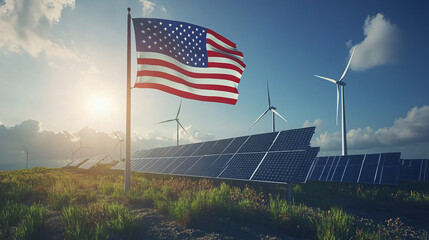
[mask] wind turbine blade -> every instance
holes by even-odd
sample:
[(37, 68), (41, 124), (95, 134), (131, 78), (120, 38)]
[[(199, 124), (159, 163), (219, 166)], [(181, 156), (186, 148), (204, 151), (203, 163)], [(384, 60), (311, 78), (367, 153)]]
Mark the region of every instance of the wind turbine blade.
[(176, 120), (180, 127), (184, 130), (186, 134), (190, 135), (181, 124), (178, 120)]
[(158, 124), (169, 122), (177, 120), (175, 119), (169, 119), (171, 120), (166, 120), (161, 122), (155, 123)]
[(324, 77), (317, 75), (313, 75), (316, 77), (327, 80), (331, 82), (336, 84), (336, 81), (332, 79)]
[(116, 134), (116, 133), (113, 129), (111, 129), (114, 134), (119, 141), (123, 140)]
[(268, 97), (268, 105), (270, 108), (271, 104), (270, 99), (270, 95), (268, 81), (267, 79), (267, 91), (268, 95), (267, 93)]
[(176, 120), (177, 119), (180, 113), (182, 103), (182, 99), (181, 99), (178, 111), (176, 116)]
[(337, 103), (336, 118), (336, 125), (338, 125), (338, 117), (339, 103), (339, 85), (337, 85)]
[(343, 81), (342, 80), (344, 77), (348, 69), (352, 59), (354, 52), (356, 47), (354, 47), (351, 54), (349, 61), (346, 67), (344, 72), (341, 77), (339, 81)]
[(260, 115), (257, 119), (249, 128), (249, 129), (259, 121), (269, 110), (268, 108), (265, 112)]
[(118, 141), (113, 149), (109, 155), (110, 155), (115, 151), (117, 147), (120, 142), (121, 141)]
[(284, 117), (279, 114), (276, 110), (272, 109), (270, 110), (272, 111), (281, 118), (285, 121), (288, 122)]

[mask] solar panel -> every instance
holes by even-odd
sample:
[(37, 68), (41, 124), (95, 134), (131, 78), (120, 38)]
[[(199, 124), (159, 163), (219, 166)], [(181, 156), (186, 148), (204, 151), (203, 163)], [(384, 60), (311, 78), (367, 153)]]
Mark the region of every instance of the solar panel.
[(111, 169), (119, 170), (123, 170), (124, 168), (124, 164), (125, 166), (124, 162), (120, 161), (120, 162), (113, 166)]
[(223, 152), (223, 154), (232, 153), (236, 153), (243, 144), (248, 138), (250, 136), (244, 136), (242, 137), (238, 137), (233, 139), (232, 141)]
[(226, 149), (228, 145), (232, 142), (233, 138), (229, 138), (229, 139), (218, 140), (211, 149), (207, 151), (206, 155), (216, 154), (220, 154)]
[(266, 152), (271, 146), (275, 138), (278, 134), (278, 132), (270, 132), (272, 133), (259, 134), (255, 135), (251, 135), (238, 151), (239, 153), (252, 152)]
[(162, 173), (162, 171), (170, 165), (176, 158), (162, 158), (164, 159), (160, 160), (161, 162), (158, 167), (153, 169), (152, 172), (155, 173)]
[(362, 168), (359, 179), (359, 183), (363, 183), (374, 184), (378, 165), (380, 160), (381, 154), (367, 154), (363, 160)]
[[(319, 150), (318, 148), (310, 148), (309, 143), (314, 132), (314, 128), (309, 128), (299, 129), (270, 133), (259, 134), (199, 143), (137, 151), (133, 155), (131, 162), (131, 170), (152, 173), (172, 174), (192, 176), (199, 176), (217, 178), (237, 179), (258, 181), (281, 182), (305, 182), (309, 176), (309, 171)], [(119, 163), (112, 168), (115, 169), (123, 169), (125, 164)], [(287, 143), (291, 146), (282, 146)], [(275, 172), (274, 176), (269, 174)]]
[(202, 145), (191, 155), (194, 156), (202, 156), (206, 154), (213, 146), (217, 141), (208, 141), (210, 142), (206, 142), (202, 143)]
[(311, 147), (313, 148), (308, 148), (304, 157), (305, 158), (301, 160), (298, 168), (293, 179), (293, 182), (298, 183), (304, 183), (306, 182), (310, 172), (312, 164), (313, 164), (314, 160), (319, 152), (320, 148), (316, 147)]
[(99, 155), (97, 156), (91, 157), (89, 160), (79, 166), (79, 168), (84, 169), (89, 169), (91, 168), (101, 161), (107, 157), (107, 155)]
[(203, 174), (203, 176), (208, 177), (214, 177), (214, 178), (218, 177), (220, 173), (224, 170), (227, 164), (230, 160), (232, 158), (233, 154), (223, 154), (225, 155), (220, 155), (208, 168)]
[(171, 174), (171, 172), (181, 164), (186, 158), (187, 157), (180, 157), (176, 158), (161, 172), (167, 174)]
[(310, 127), (308, 128), (304, 128), (284, 131), (280, 132), (279, 135), (273, 144), (273, 145), (270, 149), (270, 151), (275, 151), (296, 150), (305, 149), (310, 146), (310, 142), (313, 135), (315, 131), (315, 127)]
[(258, 165), (266, 153), (246, 153), (244, 154), (235, 154), (230, 161), (227, 166), (224, 170), (219, 176), (219, 178), (242, 179), (249, 180)]
[(327, 161), (329, 157), (317, 157), (315, 160), (311, 174), (309, 178), (311, 180), (320, 180), (322, 174), (325, 167)]
[(183, 175), (184, 174), (201, 158), (200, 156), (196, 157), (197, 156), (191, 156), (184, 159), (184, 160), (180, 165), (171, 172), (171, 174)]
[(379, 154), (354, 155), (342, 156), (318, 157), (311, 171), (309, 180), (323, 181), (346, 182), (360, 183), (377, 184), (397, 184), (399, 169), (399, 161), (400, 153), (383, 153)]
[(281, 182), (290, 183), (293, 179), (298, 168), (306, 153), (305, 151), (295, 151), (291, 152), (268, 152), (264, 159), (258, 168), (255, 172), (251, 180), (255, 180), (271, 182)]
[(159, 168), (163, 163), (165, 163), (166, 158), (156, 158), (156, 160), (154, 160), (153, 164), (149, 164), (151, 165), (146, 168), (145, 167), (145, 172), (152, 173), (156, 172), (155, 170)]
[(219, 156), (220, 155), (210, 155), (208, 156), (204, 156), (199, 159), (185, 174), (187, 175), (194, 176), (203, 176), (204, 172), (214, 163)]
[(169, 148), (165, 150), (165, 154), (161, 156), (164, 157), (172, 157), (174, 153), (178, 151), (178, 150), (184, 146), (180, 145), (178, 146), (169, 147)]
[(400, 166), (399, 177), (398, 177), (400, 181), (425, 181), (425, 177), (427, 164), (427, 159), (402, 159), (401, 162)]
[(190, 156), (204, 143), (194, 143), (196, 144), (191, 144), (191, 146), (179, 156)]
[(80, 158), (82, 159), (78, 159), (68, 165), (68, 166), (72, 167), (76, 167), (83, 163), (85, 161), (89, 159), (87, 158)]
[(182, 155), (186, 150), (192, 146), (192, 144), (186, 144), (188, 145), (184, 145), (174, 153), (173, 152), (172, 157), (178, 157)]
[(365, 155), (350, 155), (352, 156), (348, 156), (348, 160), (347, 165), (345, 169), (344, 175), (342, 181), (343, 182), (348, 182), (357, 183), (358, 181), (359, 175), (362, 168), (362, 165)]

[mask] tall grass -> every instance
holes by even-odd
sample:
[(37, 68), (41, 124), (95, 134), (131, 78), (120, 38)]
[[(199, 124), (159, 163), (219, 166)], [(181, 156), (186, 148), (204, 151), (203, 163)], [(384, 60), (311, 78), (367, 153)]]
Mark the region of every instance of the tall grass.
[(316, 230), (316, 234), (318, 239), (328, 240), (337, 240), (350, 239), (354, 236), (356, 232), (354, 223), (355, 219), (353, 215), (348, 214), (341, 209), (335, 208), (329, 210), (318, 215), (314, 218), (314, 222)]
[(137, 226), (138, 222), (137, 217), (131, 213), (129, 209), (124, 206), (117, 203), (111, 203), (109, 204), (103, 201), (99, 201), (96, 203), (91, 204), (87, 207), (79, 206), (71, 206), (67, 207), (62, 210), (62, 217), (65, 224), (65, 237), (68, 239), (108, 239), (111, 232), (112, 233), (123, 233), (127, 230), (132, 230)]
[(0, 216), (0, 239), (4, 239), (10, 236), (11, 233), (10, 230), (12, 226), (16, 227), (15, 233), (13, 237), (16, 239), (30, 239), (36, 236), (38, 232), (41, 228), (43, 226), (44, 220), (47, 210), (43, 205), (39, 204), (35, 204), (31, 206), (28, 206), (24, 204), (10, 201), (7, 201), (0, 205), (1, 209)]

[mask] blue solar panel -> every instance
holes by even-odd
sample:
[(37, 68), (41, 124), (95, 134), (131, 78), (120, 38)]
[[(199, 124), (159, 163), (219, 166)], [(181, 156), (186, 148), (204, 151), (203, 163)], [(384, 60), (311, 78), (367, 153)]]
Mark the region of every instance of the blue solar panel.
[(191, 145), (187, 150), (183, 152), (180, 156), (192, 156), (192, 154), (203, 144), (201, 141), (200, 143), (196, 143), (192, 144)]
[(270, 132), (272, 133), (268, 133), (253, 135), (251, 135), (248, 139), (243, 145), (238, 152), (240, 153), (251, 152), (265, 152), (269, 149), (278, 133), (279, 132)]
[(186, 173), (201, 157), (199, 156), (191, 156), (186, 158), (185, 158), (183, 162), (176, 168), (171, 172), (171, 174), (175, 174), (182, 175)]
[(227, 164), (230, 160), (232, 158), (233, 154), (223, 154), (225, 155), (220, 155), (209, 167), (203, 174), (203, 176), (208, 177), (218, 177), (220, 173), (224, 170)]
[(344, 176), (342, 180), (342, 182), (348, 182), (357, 183), (358, 181), (359, 175), (362, 168), (363, 158), (364, 160), (365, 155), (351, 155), (346, 157), (349, 159), (345, 170)]
[(204, 176), (204, 172), (214, 163), (219, 156), (220, 155), (210, 155), (208, 156), (204, 156), (200, 158), (196, 164), (189, 169), (186, 173), (186, 175), (197, 176)]
[(328, 157), (317, 157), (315, 160), (315, 162), (312, 171), (310, 175), (309, 180), (320, 180), (322, 174), (325, 167), (325, 165), (328, 159)]
[(164, 170), (165, 169), (175, 160), (177, 159), (175, 158), (163, 158), (163, 160), (161, 164), (156, 168), (154, 168), (152, 172), (155, 173), (162, 173)]
[(426, 170), (427, 166), (427, 159), (402, 159), (401, 162), (400, 166), (400, 170), (398, 180), (403, 181), (425, 181)]
[(311, 127), (307, 128), (304, 128), (284, 131), (280, 132), (279, 135), (275, 141), (270, 149), (270, 151), (275, 151), (298, 150), (302, 150), (306, 149), (310, 146), (310, 142), (315, 130), (315, 127)]
[(331, 172), (332, 166), (334, 162), (335, 158), (333, 157), (328, 157), (326, 160), (324, 167), (319, 180), (321, 181), (325, 181), (327, 180), (329, 175)]
[(251, 154), (238, 154), (234, 155), (223, 172), (219, 176), (219, 178), (243, 179), (250, 179), (253, 173), (265, 154), (266, 153), (253, 153)]
[(179, 150), (182, 146), (170, 146), (172, 147), (165, 148), (164, 153), (162, 156), (159, 157), (171, 157), (175, 152)]
[(345, 168), (347, 164), (347, 157), (341, 156), (339, 159), (338, 163), (335, 168), (334, 171), (333, 175), (330, 181), (341, 182), (343, 177)]
[(233, 139), (232, 138), (228, 139), (218, 140), (214, 145), (209, 151), (207, 151), (206, 155), (216, 154), (220, 154), (223, 153), (223, 152), (232, 141)]
[(298, 183), (304, 183), (306, 182), (313, 163), (320, 149), (321, 148), (315, 147), (311, 148), (308, 148), (304, 157), (301, 161), (299, 166), (296, 172), (294, 177), (293, 182)]
[(144, 165), (141, 166), (138, 171), (144, 172), (148, 172), (148, 169), (150, 169), (150, 167), (156, 163), (159, 159), (160, 158), (153, 158), (149, 159), (148, 163)]
[(171, 172), (181, 164), (186, 158), (187, 157), (179, 157), (175, 159), (162, 171), (162, 173), (171, 174)]
[(132, 171), (137, 171), (140, 167), (142, 165), (147, 163), (148, 161), (148, 159), (131, 159), (134, 160), (130, 162), (131, 170)]
[(364, 183), (373, 184), (375, 181), (375, 175), (377, 171), (378, 163), (379, 165), (380, 154), (367, 154), (363, 160), (363, 164), (359, 179), (359, 183)]
[(152, 173), (156, 172), (155, 170), (159, 168), (162, 164), (164, 164), (167, 158), (157, 158), (157, 160), (147, 168), (146, 167), (145, 172)]
[(290, 183), (293, 179), (300, 164), (307, 152), (303, 151), (293, 151), (291, 152), (269, 152), (265, 157), (259, 167), (256, 171), (251, 179), (257, 181), (279, 182)]
[(190, 148), (193, 144), (186, 144), (188, 145), (183, 145), (179, 150), (172, 154), (172, 157), (177, 157), (181, 156), (184, 152)]
[(213, 146), (217, 141), (210, 141), (208, 142), (203, 142), (199, 148), (191, 155), (193, 156), (202, 156), (206, 154)]
[(223, 153), (223, 154), (232, 153), (236, 153), (243, 144), (248, 138), (250, 136), (242, 136), (244, 137), (240, 137), (234, 138), (234, 139), (228, 146)]

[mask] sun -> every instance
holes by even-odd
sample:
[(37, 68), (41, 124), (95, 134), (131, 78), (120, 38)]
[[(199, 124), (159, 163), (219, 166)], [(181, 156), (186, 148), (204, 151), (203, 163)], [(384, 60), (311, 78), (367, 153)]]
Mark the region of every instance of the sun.
[(109, 109), (109, 104), (107, 99), (103, 97), (97, 96), (98, 97), (93, 97), (91, 100), (91, 111), (94, 113), (100, 114), (104, 114), (108, 113)]

